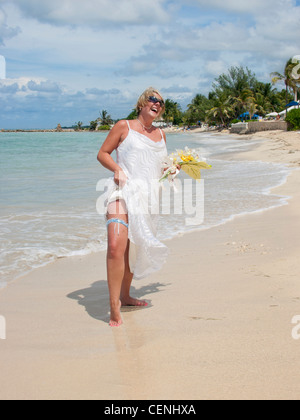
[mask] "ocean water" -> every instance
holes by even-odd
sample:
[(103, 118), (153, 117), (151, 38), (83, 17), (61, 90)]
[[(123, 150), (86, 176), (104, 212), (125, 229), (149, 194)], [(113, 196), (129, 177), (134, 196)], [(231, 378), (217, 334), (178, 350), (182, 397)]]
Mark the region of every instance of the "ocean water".
[[(96, 203), (100, 193), (95, 190), (99, 180), (112, 175), (97, 162), (97, 153), (106, 137), (106, 133), (0, 133), (0, 176), (1, 180), (0, 233), (0, 287), (34, 269), (62, 257), (82, 255), (106, 249), (106, 229), (103, 216), (96, 212)], [(241, 151), (250, 147), (255, 141), (236, 140), (228, 136), (198, 135), (190, 134), (172, 134), (168, 136), (168, 152), (187, 146), (197, 149), (213, 168), (202, 172), (205, 186), (204, 220), (201, 226), (190, 226), (186, 224), (186, 214), (172, 214), (168, 216), (161, 216), (159, 234), (160, 240), (168, 239), (192, 229), (205, 229), (224, 223), (237, 215), (259, 211), (285, 204), (288, 199), (271, 193), (271, 189), (285, 181), (290, 170), (283, 165), (258, 162), (239, 162), (226, 159), (226, 154), (235, 151)], [(184, 182), (184, 177), (181, 173), (178, 182)]]

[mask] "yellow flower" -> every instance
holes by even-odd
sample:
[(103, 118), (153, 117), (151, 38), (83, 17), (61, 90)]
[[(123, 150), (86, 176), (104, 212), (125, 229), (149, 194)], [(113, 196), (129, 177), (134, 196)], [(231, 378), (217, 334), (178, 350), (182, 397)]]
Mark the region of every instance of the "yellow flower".
[(189, 155), (190, 156), (186, 155), (182, 155), (181, 158), (182, 161), (185, 162), (194, 162), (195, 160), (193, 156)]

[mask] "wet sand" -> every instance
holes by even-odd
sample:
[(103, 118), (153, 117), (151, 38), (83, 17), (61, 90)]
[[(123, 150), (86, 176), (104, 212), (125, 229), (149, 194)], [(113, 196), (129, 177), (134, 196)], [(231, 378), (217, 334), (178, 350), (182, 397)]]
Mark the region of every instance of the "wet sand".
[(190, 233), (166, 242), (171, 250), (171, 256), (163, 270), (147, 279), (134, 283), (134, 296), (148, 300), (151, 304), (147, 309), (123, 311), (124, 325), (117, 329), (108, 327), (109, 316), (108, 295), (106, 280), (105, 253), (58, 260), (54, 263), (36, 270), (0, 291), (0, 314), (5, 317), (7, 325), (7, 340), (0, 340), (0, 399), (99, 399), (104, 400), (127, 399), (173, 399), (298, 399), (300, 394), (300, 342), (292, 338), (292, 318), (300, 313), (300, 235), (300, 170), (300, 135), (296, 133), (262, 133), (262, 143), (252, 150), (230, 158), (284, 162), (295, 168), (286, 184), (277, 189), (276, 193), (291, 197), (288, 205), (259, 213), (237, 217), (233, 221), (206, 231)]

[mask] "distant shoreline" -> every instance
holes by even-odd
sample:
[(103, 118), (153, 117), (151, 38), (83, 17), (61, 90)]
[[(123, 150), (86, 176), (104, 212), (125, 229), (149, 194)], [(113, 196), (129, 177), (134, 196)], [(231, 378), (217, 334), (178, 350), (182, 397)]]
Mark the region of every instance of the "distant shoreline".
[[(63, 129), (59, 130), (55, 129), (0, 129), (0, 133), (65, 133), (72, 132), (83, 133), (108, 132), (111, 130), (76, 130), (71, 128), (69, 129)], [(193, 127), (189, 129), (184, 130), (184, 128), (175, 126), (171, 128), (167, 127), (162, 129), (167, 133), (180, 133), (178, 132), (187, 133), (189, 132), (194, 133), (200, 133), (205, 132), (220, 131), (215, 128), (207, 129), (202, 128), (198, 127)]]
[(49, 129), (36, 129), (38, 130), (31, 129), (33, 130), (27, 129), (29, 130), (23, 129), (16, 129), (8, 130), (2, 129), (0, 132), (5, 133), (20, 133), (37, 132), (70, 132), (74, 132), (76, 131), (71, 129), (58, 131), (54, 129), (53, 130)]
[(102, 132), (106, 132), (106, 130), (91, 131), (87, 130), (64, 129), (60, 130), (54, 129), (7, 129), (2, 129), (1, 131), (0, 129), (0, 133), (69, 133), (75, 133), (73, 132), (82, 133), (89, 133)]

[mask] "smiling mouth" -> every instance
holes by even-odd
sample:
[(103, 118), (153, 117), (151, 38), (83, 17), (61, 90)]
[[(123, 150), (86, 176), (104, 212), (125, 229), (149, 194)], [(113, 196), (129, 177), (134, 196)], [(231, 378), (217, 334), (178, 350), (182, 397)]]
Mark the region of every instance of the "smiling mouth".
[(151, 111), (156, 112), (154, 113), (158, 114), (158, 109), (154, 108), (151, 108)]

